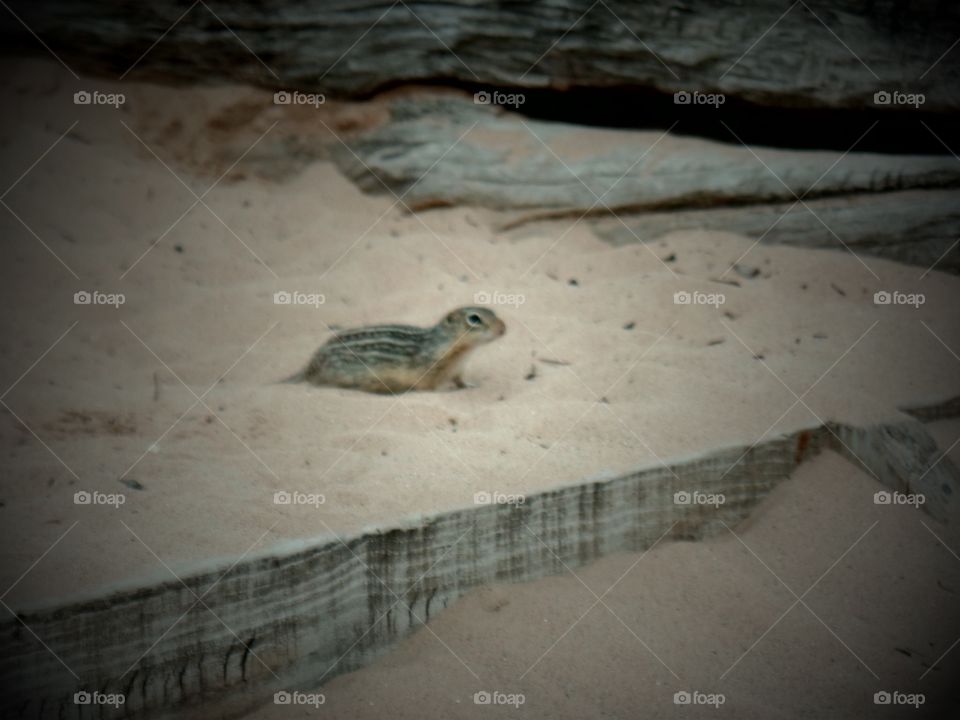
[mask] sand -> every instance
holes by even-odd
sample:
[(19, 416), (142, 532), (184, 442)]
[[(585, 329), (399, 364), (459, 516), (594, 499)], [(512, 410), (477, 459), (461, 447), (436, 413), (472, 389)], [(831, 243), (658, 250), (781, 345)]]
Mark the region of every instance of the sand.
[[(960, 395), (958, 278), (848, 253), (758, 246), (733, 234), (677, 233), (650, 245), (613, 248), (569, 221), (518, 241), (492, 231), (486, 213), (462, 207), (409, 215), (388, 196), (363, 195), (327, 160), (356, 129), (383, 120), (386, 101), (312, 109), (274, 107), (269, 93), (246, 88), (182, 89), (72, 79), (56, 64), (30, 61), (2, 80), (5, 189), (0, 228), (7, 239), (0, 358), (5, 415), (0, 431), (3, 465), (0, 581), (11, 609), (54, 606), (258, 554), (289, 541), (339, 537), (472, 503), (475, 492), (526, 493), (720, 447), (742, 445), (827, 419), (869, 422), (895, 415), (898, 408)], [(525, 685), (512, 679), (560, 634), (536, 632), (524, 643), (493, 632), (493, 619), (518, 629), (567, 627), (589, 595), (574, 578), (553, 578), (522, 588), (480, 590), (436, 621), (435, 632), (462, 640), (488, 686), (527, 691), (529, 711), (547, 718), (563, 686), (587, 716), (639, 711), (629, 684), (674, 680), (621, 626), (599, 611)], [(733, 537), (701, 546), (673, 545), (649, 554), (615, 606), (692, 686), (714, 688), (716, 674), (789, 603), (789, 595)], [(488, 299), (510, 329), (503, 339), (479, 351), (467, 367), (468, 390), (389, 397), (276, 383), (301, 367), (334, 327), (380, 322), (433, 323), (450, 309)], [(757, 535), (743, 535), (790, 585), (806, 588), (880, 511), (857, 500), (874, 486), (827, 458), (800, 472), (757, 516)], [(375, 684), (420, 688), (404, 706), (391, 692), (349, 691), (357, 676), (337, 679), (328, 687), (330, 707), (347, 717), (375, 701), (413, 717), (426, 696), (453, 714), (473, 712), (467, 701), (481, 685), (423, 631), (366, 675)], [(845, 613), (866, 611), (865, 599), (888, 587), (894, 569), (870, 564), (839, 594), (827, 623), (846, 628), (881, 677), (901, 678), (907, 659), (873, 638), (893, 598), (877, 598), (873, 616), (851, 623)], [(803, 644), (796, 673), (827, 673), (816, 682), (838, 694), (851, 674), (865, 693), (875, 680), (822, 626), (813, 633), (800, 607), (766, 648)], [(926, 662), (956, 636), (951, 625), (927, 640), (917, 625), (932, 617), (921, 586), (902, 580), (904, 635)], [(916, 549), (936, 555), (929, 532), (899, 516), (876, 529), (878, 556), (894, 553), (904, 573), (922, 572), (909, 561)], [(788, 677), (758, 650), (731, 678), (730, 698), (745, 716), (764, 708), (748, 679)], [(84, 87), (123, 91), (127, 100), (120, 109), (73, 105), (72, 93)], [(616, 556), (582, 572), (587, 584), (598, 587), (633, 560)], [(120, 307), (73, 304), (77, 291), (124, 294)], [(77, 491), (124, 495), (121, 507), (74, 504)], [(924, 294), (923, 305), (876, 305), (877, 291)], [(274, 304), (276, 291), (323, 294), (319, 306)], [(323, 505), (276, 505), (280, 491), (323, 494)], [(611, 673), (599, 679), (575, 669), (578, 648)], [(675, 293), (723, 294), (716, 305), (675, 304)], [(811, 491), (839, 475), (848, 483), (836, 502)], [(543, 592), (553, 606), (545, 618), (531, 614)], [(943, 584), (957, 591), (956, 568), (944, 562)], [(783, 697), (780, 685), (759, 683), (765, 698)], [(442, 698), (429, 688), (439, 669), (445, 670)], [(510, 598), (499, 614), (487, 612), (492, 598)], [(736, 262), (758, 271), (750, 278), (729, 269)], [(670, 627), (684, 640), (671, 652)]]

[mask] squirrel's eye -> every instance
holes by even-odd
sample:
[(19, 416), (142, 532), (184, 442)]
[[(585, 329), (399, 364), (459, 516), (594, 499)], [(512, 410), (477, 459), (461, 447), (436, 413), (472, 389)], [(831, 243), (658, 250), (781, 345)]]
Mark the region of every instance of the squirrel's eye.
[(482, 320), (480, 316), (474, 313), (467, 316), (467, 321), (469, 325), (474, 326), (478, 326), (482, 324)]

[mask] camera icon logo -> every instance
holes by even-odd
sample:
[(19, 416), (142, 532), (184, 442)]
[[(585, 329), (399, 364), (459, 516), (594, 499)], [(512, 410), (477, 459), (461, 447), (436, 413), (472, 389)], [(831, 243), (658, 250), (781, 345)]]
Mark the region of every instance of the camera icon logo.
[(482, 705), (487, 705), (491, 703), (492, 697), (490, 693), (486, 691), (479, 691), (474, 693), (473, 700), (475, 704)]
[(83, 491), (79, 491), (74, 494), (74, 503), (80, 505), (87, 505), (91, 504), (92, 498), (91, 492)]
[(291, 694), (286, 691), (279, 691), (274, 694), (274, 704), (282, 705), (286, 705), (291, 704), (292, 698)]
[(274, 493), (273, 500), (274, 504), (281, 505), (289, 505), (292, 501), (292, 497), (290, 493), (286, 491), (278, 491)]
[(675, 304), (680, 305), (687, 305), (691, 304), (692, 298), (691, 293), (686, 291), (679, 291), (674, 293), (673, 299)]
[(892, 296), (890, 292), (886, 291), (879, 291), (874, 294), (874, 303), (878, 305), (887, 305), (891, 304)]
[(91, 304), (92, 296), (90, 292), (86, 291), (79, 291), (74, 294), (74, 304), (80, 305), (84, 305)]
[(291, 94), (287, 91), (279, 91), (274, 93), (274, 104), (281, 105), (287, 105), (291, 103), (292, 98)]
[(887, 105), (891, 103), (891, 94), (886, 91), (879, 91), (874, 94), (874, 103), (878, 105)]
[(292, 296), (290, 292), (284, 291), (278, 291), (274, 293), (274, 304), (282, 305), (286, 305), (291, 304), (292, 300)]
[(474, 94), (474, 100), (475, 104), (485, 105), (489, 105), (491, 102), (491, 94), (487, 91), (480, 91)]
[(478, 304), (489, 304), (491, 301), (491, 294), (485, 291), (480, 291), (474, 294), (474, 302)]
[(492, 503), (492, 497), (490, 493), (486, 491), (480, 491), (474, 494), (474, 503), (480, 505), (486, 505)]
[(892, 494), (888, 491), (879, 491), (874, 494), (874, 503), (878, 505), (887, 505), (891, 504), (892, 500)]
[(691, 496), (689, 492), (685, 491), (679, 491), (674, 493), (674, 503), (678, 505), (689, 505), (691, 501)]
[(79, 691), (74, 694), (74, 703), (78, 705), (89, 705), (92, 701), (92, 697), (90, 693), (86, 691)]
[(879, 691), (874, 694), (874, 703), (880, 705), (886, 705), (891, 704), (892, 700), (891, 692), (886, 691)]
[(687, 691), (679, 691), (674, 694), (673, 699), (674, 704), (679, 705), (686, 705), (690, 704), (691, 700), (691, 694)]
[(692, 99), (691, 94), (687, 91), (679, 91), (674, 93), (674, 104), (691, 104)]
[(89, 91), (83, 90), (74, 93), (74, 103), (78, 105), (90, 105), (92, 101), (92, 97)]

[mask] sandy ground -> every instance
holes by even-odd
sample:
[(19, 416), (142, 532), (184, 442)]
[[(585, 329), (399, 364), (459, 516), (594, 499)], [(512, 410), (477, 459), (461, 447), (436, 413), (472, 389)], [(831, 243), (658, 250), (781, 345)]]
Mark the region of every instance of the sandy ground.
[[(54, 64), (29, 62), (2, 79), (3, 237), (0, 367), (3, 390), (0, 585), (11, 608), (53, 604), (264, 551), (287, 540), (351, 535), (365, 528), (469, 504), (478, 490), (524, 493), (768, 436), (829, 418), (868, 422), (896, 409), (960, 394), (958, 278), (845, 253), (757, 247), (737, 236), (683, 232), (649, 246), (611, 248), (580, 226), (512, 241), (491, 231), (482, 211), (450, 209), (409, 216), (388, 196), (364, 196), (326, 159), (351, 132), (383, 117), (383, 106), (275, 107), (269, 94), (244, 88), (176, 89), (74, 80)], [(764, 506), (742, 537), (800, 594), (875, 520), (882, 520), (858, 551), (836, 567), (810, 602), (865, 663), (859, 662), (800, 606), (729, 675), (730, 704), (748, 715), (779, 702), (788, 678), (803, 675), (844, 707), (863, 709), (863, 696), (842, 694), (853, 676), (859, 693), (918, 675), (957, 635), (958, 628), (925, 625), (960, 588), (955, 561), (913, 515), (891, 515), (861, 499), (873, 493), (872, 483), (827, 458), (805, 469)], [(579, 616), (592, 597), (576, 579), (564, 576), (517, 588), (479, 590), (436, 621), (435, 634), (451, 638), (482, 683), (427, 633), (420, 633), (369, 671), (332, 681), (325, 710), (356, 717), (388, 704), (396, 715), (414, 717), (424, 697), (452, 715), (473, 713), (472, 692), (485, 688), (528, 694), (523, 712), (546, 718), (575, 699), (585, 716), (616, 716), (664, 706), (682, 685), (607, 612), (598, 607), (521, 682), (515, 679)], [(699, 546), (675, 545), (653, 551), (621, 584), (608, 603), (693, 690), (718, 688), (717, 677), (792, 601), (790, 595), (734, 537)], [(275, 383), (301, 366), (334, 326), (393, 321), (430, 325), (451, 308), (488, 299), (510, 328), (505, 338), (477, 353), (467, 368), (468, 390), (390, 397)], [(617, 556), (578, 573), (590, 587), (607, 587), (634, 559)], [(93, 88), (127, 95), (121, 108), (73, 105), (74, 91)], [(277, 491), (322, 493), (324, 505), (275, 505)], [(924, 294), (923, 306), (874, 304), (877, 291)], [(80, 291), (124, 294), (120, 307), (74, 304)], [(319, 306), (274, 304), (277, 291), (323, 294)], [(75, 504), (77, 491), (123, 495), (123, 506)], [(675, 293), (723, 294), (722, 305), (676, 304)], [(586, 674), (576, 662), (581, 654), (605, 672)], [(903, 625), (884, 622), (892, 606)], [(946, 589), (931, 586), (934, 569)]]
[[(245, 88), (180, 89), (74, 81), (54, 64), (30, 62), (4, 80), (4, 176), (10, 184), (0, 222), (9, 249), (3, 268), (0, 359), (7, 413), (0, 430), (4, 462), (1, 585), (9, 586), (61, 537), (66, 537), (14, 586), (6, 601), (22, 605), (55, 603), (129, 583), (166, 579), (214, 559), (263, 552), (284, 540), (349, 535), (371, 526), (472, 503), (476, 490), (523, 493), (723, 446), (745, 444), (823, 418), (876, 419), (901, 406), (960, 393), (958, 278), (849, 254), (753, 246), (740, 237), (684, 233), (649, 246), (611, 248), (579, 226), (513, 242), (494, 234), (476, 211), (451, 208), (410, 217), (388, 197), (363, 195), (323, 157), (342, 145), (334, 137), (382, 117), (382, 107), (274, 107), (269, 94)], [(478, 351), (466, 370), (473, 389), (392, 397), (275, 383), (301, 367), (333, 326), (395, 321), (430, 325), (451, 308), (490, 298), (510, 329), (503, 339)], [(72, 94), (80, 88), (125, 92), (122, 107), (73, 105)], [(875, 291), (923, 292), (923, 306), (873, 304)], [(124, 294), (120, 307), (73, 304), (77, 291)], [(323, 494), (324, 505), (275, 505), (277, 491)], [(124, 494), (123, 506), (74, 504), (76, 492)], [(277, 291), (323, 294), (319, 306), (274, 304)], [(675, 304), (677, 292), (724, 297), (720, 305)], [(753, 269), (753, 278), (729, 269), (735, 262)]]
[[(802, 467), (762, 502), (752, 517), (726, 535), (698, 543), (664, 543), (643, 554), (619, 554), (568, 573), (526, 584), (477, 588), (366, 669), (337, 677), (319, 688), (299, 689), (323, 704), (316, 708), (268, 704), (248, 716), (270, 720), (307, 717), (344, 718), (673, 718), (696, 717), (763, 718), (840, 718), (949, 717), (960, 703), (954, 681), (960, 668), (960, 654), (948, 652), (960, 634), (957, 595), (960, 590), (960, 533), (911, 508), (874, 505), (876, 482), (833, 453), (826, 453)], [(877, 706), (873, 700), (876, 692), (923, 695), (922, 706)], [(676, 705), (676, 692), (711, 694), (719, 705)], [(496, 693), (500, 706), (474, 703), (477, 692)], [(939, 423), (938, 433), (957, 437), (960, 421)]]

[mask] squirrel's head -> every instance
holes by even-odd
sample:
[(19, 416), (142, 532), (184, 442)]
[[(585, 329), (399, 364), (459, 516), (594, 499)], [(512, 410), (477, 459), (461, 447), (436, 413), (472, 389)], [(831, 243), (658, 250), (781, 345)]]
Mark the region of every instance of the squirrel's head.
[(490, 309), (479, 307), (463, 307), (452, 311), (440, 322), (445, 328), (461, 336), (468, 342), (472, 344), (490, 342), (502, 336), (506, 331), (506, 325)]

